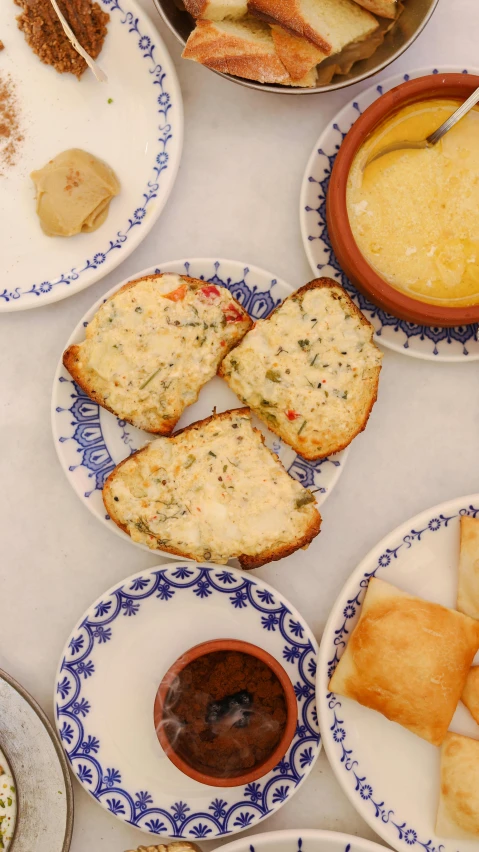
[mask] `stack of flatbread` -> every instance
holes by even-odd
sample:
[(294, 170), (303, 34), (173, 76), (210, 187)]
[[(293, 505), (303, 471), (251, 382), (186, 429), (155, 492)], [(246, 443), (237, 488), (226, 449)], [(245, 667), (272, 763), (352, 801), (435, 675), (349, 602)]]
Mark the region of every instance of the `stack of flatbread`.
[(474, 739), (447, 731), (461, 699), (479, 725), (479, 666), (470, 668), (479, 647), (479, 518), (465, 516), (460, 519), (461, 530), (457, 610), (452, 610), (410, 595), (377, 578), (370, 579), (359, 620), (329, 684), (330, 691), (355, 700), (365, 706), (375, 710), (436, 746), (442, 746), (440, 792), (436, 832), (441, 837), (479, 839), (479, 739)]

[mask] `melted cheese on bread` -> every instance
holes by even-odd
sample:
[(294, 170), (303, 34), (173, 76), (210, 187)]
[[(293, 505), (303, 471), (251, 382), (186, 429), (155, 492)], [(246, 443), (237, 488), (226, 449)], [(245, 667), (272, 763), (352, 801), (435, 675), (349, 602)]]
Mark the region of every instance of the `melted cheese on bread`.
[(375, 399), (382, 355), (372, 341), (373, 329), (342, 289), (334, 282), (323, 279), (306, 286), (290, 297), (266, 320), (258, 322), (235, 349), (224, 360), (219, 371), (236, 394), (276, 433), (304, 457), (313, 459), (324, 457), (345, 447), (364, 426)]
[(205, 560), (223, 564), (233, 557), (262, 557), (256, 564), (276, 559), (306, 545), (319, 531), (320, 518), (313, 495), (288, 475), (277, 458), (265, 447), (261, 433), (252, 427), (250, 413), (246, 408), (217, 415), (189, 427), (170, 438), (157, 438), (141, 451), (121, 463), (109, 477), (104, 487), (104, 501), (109, 514), (134, 540), (155, 549), (163, 549), (201, 561)]
[(195, 402), (202, 386), (214, 376), (223, 357), (241, 338), (251, 325), (250, 319), (226, 288), (175, 274), (164, 274), (144, 278), (127, 285), (103, 304), (87, 327), (85, 341), (78, 346), (70, 347), (65, 354), (64, 363), (80, 386), (96, 401), (123, 419), (147, 431), (169, 434), (185, 408)]

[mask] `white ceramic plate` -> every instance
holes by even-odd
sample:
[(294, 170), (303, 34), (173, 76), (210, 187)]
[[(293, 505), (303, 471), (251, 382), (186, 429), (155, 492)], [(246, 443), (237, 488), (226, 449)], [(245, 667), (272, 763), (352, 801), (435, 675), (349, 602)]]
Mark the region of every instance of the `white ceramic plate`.
[[(98, 61), (108, 76), (108, 84), (99, 84), (88, 69), (79, 82), (72, 74), (61, 74), (41, 63), (28, 46), (14, 19), (21, 10), (10, 0), (0, 3), (0, 30), (5, 49), (1, 54), (1, 78), (9, 74), (14, 82), (24, 138), (16, 166), (5, 170), (0, 177), (0, 222), (2, 253), (2, 280), (0, 288), (0, 311), (27, 309), (64, 298), (92, 284), (117, 266), (139, 245), (160, 215), (174, 183), (181, 154), (183, 130), (183, 110), (180, 90), (173, 64), (157, 31), (135, 0), (99, 0), (100, 4), (110, 15), (107, 37)], [(73, 147), (82, 148), (105, 160), (116, 172), (122, 184), (121, 194), (113, 200), (107, 221), (96, 232), (68, 238), (49, 238), (42, 233), (35, 210), (35, 190), (29, 175), (61, 151)]]
[(5, 672), (0, 671), (0, 745), (11, 767), (15, 781), (18, 808), (16, 828), (12, 843), (7, 847), (9, 852), (69, 852), (73, 823), (73, 795), (68, 766), (54, 730), (46, 716), (30, 695)]
[[(405, 81), (433, 73), (438, 73), (438, 69), (425, 68), (403, 75), (396, 75), (362, 92), (341, 110), (319, 137), (307, 165), (302, 185), (300, 201), (300, 221), (304, 247), (310, 264), (315, 276), (319, 274), (338, 279), (376, 329), (376, 342), (395, 351), (418, 358), (437, 361), (470, 361), (479, 359), (478, 324), (453, 328), (435, 328), (421, 326), (398, 319), (373, 305), (367, 298), (360, 294), (343, 273), (332, 249), (326, 225), (326, 195), (334, 161), (343, 139), (360, 114), (385, 92)], [(469, 73), (461, 67), (440, 67), (440, 73)], [(477, 74), (476, 70), (470, 68), (470, 73)]]
[(380, 852), (385, 848), (370, 841), (357, 837), (331, 831), (290, 829), (265, 833), (238, 839), (221, 847), (228, 852)]
[[(54, 381), (52, 407), (53, 434), (60, 461), (70, 483), (85, 505), (104, 523), (125, 540), (132, 541), (105, 513), (102, 497), (102, 485), (116, 465), (128, 455), (152, 440), (152, 436), (133, 427), (113, 415), (89, 399), (73, 381), (60, 360)], [(235, 261), (204, 259), (194, 259), (170, 262), (139, 272), (128, 281), (156, 272), (177, 272), (226, 286), (255, 320), (266, 317), (276, 305), (292, 292), (292, 287), (264, 270)], [(267, 445), (276, 452), (288, 472), (305, 486), (317, 490), (317, 501), (321, 504), (337, 482), (346, 461), (348, 450), (316, 462), (305, 461), (255, 418), (254, 423), (265, 435)], [(198, 401), (187, 409), (178, 424), (178, 429), (211, 415), (214, 406), (220, 412), (243, 405), (222, 379), (217, 376), (202, 389)], [(84, 328), (105, 299), (123, 285), (125, 281), (113, 288), (91, 307), (66, 343), (65, 348), (84, 339)], [(163, 551), (156, 551), (169, 558), (178, 558)], [(145, 545), (134, 545), (151, 552)]]
[[(182, 562), (141, 572), (105, 592), (83, 615), (68, 638), (59, 666), (55, 687), (55, 717), (62, 743), (74, 773), (86, 790), (109, 812), (144, 831), (165, 836), (209, 840), (253, 827), (288, 802), (312, 769), (321, 747), (315, 706), (316, 640), (301, 616), (273, 587), (233, 569)], [(180, 655), (197, 644), (215, 638), (244, 639), (263, 648), (282, 663), (294, 686), (298, 702), (298, 725), (288, 753), (268, 775), (246, 786), (229, 788), (209, 787), (187, 777), (168, 760), (157, 739), (153, 721), (153, 709), (156, 692), (165, 673)]]
[[(358, 618), (369, 579), (373, 574), (410, 593), (455, 609), (459, 553), (459, 520), (462, 515), (479, 516), (479, 494), (453, 500), (428, 510), (403, 524), (379, 543), (363, 560), (350, 577), (333, 607), (322, 638), (318, 665), (317, 698), (322, 734), (328, 758), (343, 789), (360, 814), (383, 840), (401, 852), (414, 847), (422, 852), (477, 852), (477, 842), (447, 840), (435, 836), (435, 823), (439, 792), (440, 750), (377, 713), (348, 699), (328, 693), (328, 682)], [(461, 703), (450, 726), (453, 731), (479, 739), (479, 728)]]

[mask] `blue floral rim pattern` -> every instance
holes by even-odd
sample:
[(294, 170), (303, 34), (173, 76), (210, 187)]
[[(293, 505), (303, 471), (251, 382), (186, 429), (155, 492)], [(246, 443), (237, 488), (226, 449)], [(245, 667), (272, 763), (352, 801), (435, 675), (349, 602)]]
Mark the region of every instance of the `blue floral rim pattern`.
[(168, 118), (169, 113), (173, 106), (171, 82), (163, 65), (156, 61), (155, 52), (157, 47), (153, 42), (152, 37), (140, 31), (140, 18), (132, 11), (125, 11), (124, 6), (132, 0), (122, 0), (123, 5), (117, 0), (99, 0), (110, 14), (117, 13), (120, 22), (137, 42), (137, 47), (147, 65), (152, 85), (157, 86), (156, 93), (157, 111), (159, 119), (157, 140), (158, 146), (152, 153), (151, 176), (135, 208), (123, 229), (117, 232), (116, 237), (91, 257), (87, 258), (81, 268), (75, 267), (53, 279), (34, 283), (30, 289), (26, 290), (21, 287), (0, 290), (0, 304), (15, 301), (26, 296), (35, 296), (41, 298), (59, 286), (71, 287), (87, 273), (99, 269), (111, 254), (124, 248), (133, 231), (143, 224), (148, 207), (161, 191), (162, 174), (173, 167), (170, 161), (170, 143), (178, 129), (173, 127)]
[[(303, 839), (299, 836), (295, 845), (295, 852), (307, 852), (303, 844)], [(344, 852), (351, 852), (351, 844), (348, 843), (345, 847)], [(250, 844), (249, 848), (249, 852), (256, 852), (254, 844)]]
[[(406, 847), (419, 846), (427, 852), (443, 852), (444, 848), (442, 844), (434, 845), (431, 839), (421, 838), (417, 830), (405, 821), (397, 817), (395, 812), (376, 792), (361, 769), (360, 763), (355, 756), (353, 747), (349, 747), (347, 732), (344, 721), (341, 717), (341, 702), (332, 692), (326, 695), (328, 708), (331, 712), (329, 729), (340, 756), (340, 762), (346, 772), (351, 773), (355, 781), (354, 790), (362, 800), (370, 805), (372, 816), (386, 824), (391, 825), (397, 834), (397, 839), (405, 843)], [(397, 559), (400, 552), (410, 548), (424, 538), (449, 525), (454, 520), (463, 516), (479, 517), (479, 508), (469, 505), (450, 515), (440, 514), (433, 518), (421, 529), (411, 529), (395, 548), (388, 548), (378, 557), (376, 567), (371, 571), (365, 573), (359, 583), (357, 594), (348, 600), (343, 611), (343, 621), (334, 631), (334, 652), (328, 661), (327, 676), (328, 682), (334, 672), (354, 626), (350, 623), (359, 613), (370, 579)]]
[[(186, 564), (147, 571), (132, 577), (102, 597), (75, 629), (62, 658), (55, 686), (55, 718), (60, 738), (73, 772), (80, 782), (97, 801), (112, 814), (147, 832), (191, 839), (211, 839), (249, 828), (266, 817), (288, 800), (304, 779), (320, 752), (320, 739), (315, 702), (315, 685), (317, 646), (308, 628), (268, 587), (234, 570)], [(123, 786), (121, 767), (104, 766), (101, 739), (89, 725), (90, 702), (84, 694), (85, 686), (96, 673), (96, 661), (105, 645), (114, 639), (115, 623), (118, 619), (134, 619), (147, 599), (155, 599), (159, 613), (178, 594), (192, 595), (206, 606), (213, 595), (223, 595), (227, 597), (233, 613), (249, 608), (257, 613), (258, 628), (277, 633), (282, 646), (282, 663), (292, 680), (298, 703), (298, 721), (295, 735), (287, 754), (267, 776), (242, 788), (225, 788), (201, 811), (196, 812), (193, 801), (172, 801), (167, 804), (155, 802), (148, 789), (128, 790)]]
[[(72, 416), (67, 425), (65, 420), (59, 428), (60, 435), (58, 439), (60, 443), (72, 440), (78, 444), (79, 464), (68, 467), (71, 474), (79, 467), (85, 468), (92, 481), (92, 487), (83, 493), (88, 500), (96, 491), (101, 491), (106, 480), (116, 465), (103, 432), (101, 420), (101, 407), (87, 396), (84, 392), (65, 372), (58, 380), (61, 384), (70, 383), (72, 404), (69, 408), (56, 406), (56, 414), (68, 413)], [(274, 297), (274, 288), (277, 283), (276, 279), (271, 280), (269, 289), (261, 290), (247, 282), (249, 271), (248, 267), (243, 267), (242, 276), (238, 281), (221, 274), (221, 261), (214, 261), (214, 274), (207, 278), (208, 282), (226, 287), (254, 320), (266, 318), (282, 300)], [(338, 454), (315, 462), (307, 461), (297, 454), (289, 466), (287, 471), (305, 487), (316, 489), (319, 494), (326, 494), (327, 489), (323, 483), (322, 472), (328, 467), (337, 469), (341, 467), (344, 457)], [(131, 428), (124, 420), (116, 420), (127, 455), (138, 448), (131, 437)], [(191, 274), (189, 262), (184, 262), (184, 274)], [(279, 451), (279, 444), (274, 444), (275, 453)], [(161, 273), (161, 269), (157, 268), (154, 273)]]
[[(314, 223), (315, 229), (312, 235), (312, 222), (308, 227), (307, 240), (311, 243), (318, 240), (322, 245), (322, 253), (324, 261), (315, 265), (319, 272), (329, 267), (361, 310), (374, 325), (376, 334), (380, 342), (384, 331), (388, 328), (398, 335), (397, 346), (404, 335), (402, 348), (407, 351), (410, 347), (411, 340), (415, 338), (421, 341), (430, 341), (432, 356), (441, 356), (440, 344), (450, 344), (456, 342), (461, 344), (463, 357), (470, 355), (469, 345), (478, 341), (479, 324), (447, 328), (422, 326), (399, 319), (378, 308), (354, 287), (342, 270), (333, 250), (326, 223), (326, 197), (334, 162), (342, 142), (354, 121), (344, 129), (336, 122), (332, 126), (338, 137), (334, 152), (329, 154), (321, 148), (317, 149), (315, 167), (316, 172), (321, 171), (323, 175), (322, 179), (318, 179), (311, 174), (307, 176), (308, 183), (317, 185), (317, 207), (304, 206), (306, 213), (316, 214)], [(389, 90), (390, 84), (375, 86), (378, 96)], [(363, 111), (360, 104), (357, 100), (351, 105), (359, 117)], [(410, 79), (410, 75), (406, 74), (402, 76), (404, 83)], [(431, 73), (438, 74), (438, 69), (433, 69)], [(318, 157), (322, 165), (318, 170)]]

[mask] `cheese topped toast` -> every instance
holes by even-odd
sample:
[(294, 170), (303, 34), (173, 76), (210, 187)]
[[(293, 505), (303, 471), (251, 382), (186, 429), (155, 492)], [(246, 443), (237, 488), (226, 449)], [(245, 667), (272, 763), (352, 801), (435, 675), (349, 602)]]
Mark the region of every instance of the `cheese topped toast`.
[(252, 325), (251, 319), (226, 288), (177, 274), (168, 273), (148, 276), (128, 283), (106, 301), (99, 309), (87, 327), (85, 342), (69, 347), (64, 354), (63, 363), (79, 386), (96, 402), (131, 424), (146, 431), (166, 435), (170, 434), (185, 408), (195, 402), (203, 385), (215, 375), (220, 361)]
[(269, 428), (306, 459), (315, 460), (344, 449), (365, 426), (376, 398), (382, 355), (372, 340), (373, 328), (341, 287), (332, 279), (318, 279), (307, 284), (285, 300), (267, 319), (257, 322), (240, 343), (222, 362), (219, 372), (239, 398), (259, 416)]
[(232, 558), (238, 558), (243, 568), (253, 568), (288, 555), (299, 548), (306, 547), (319, 532), (321, 520), (313, 495), (285, 471), (277, 457), (265, 447), (262, 434), (252, 426), (249, 409), (239, 409), (222, 413), (193, 424), (169, 438), (158, 438), (119, 464), (107, 479), (103, 491), (104, 504), (110, 517), (136, 542), (185, 557), (223, 564)]

